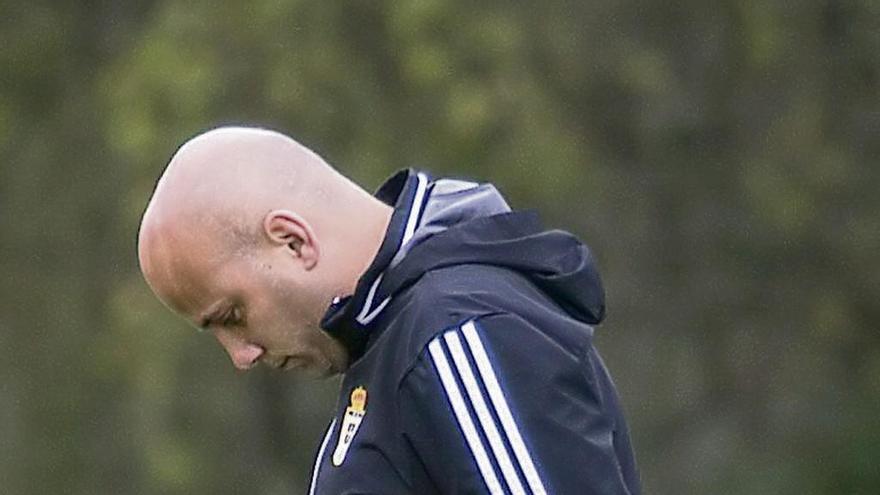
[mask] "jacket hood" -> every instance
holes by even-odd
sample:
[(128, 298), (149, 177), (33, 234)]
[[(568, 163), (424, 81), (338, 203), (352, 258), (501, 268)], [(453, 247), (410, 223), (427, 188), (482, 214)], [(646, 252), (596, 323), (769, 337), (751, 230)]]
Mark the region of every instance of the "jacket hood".
[(410, 248), (405, 258), (388, 273), (385, 283), (387, 291), (393, 294), (416, 282), (422, 275), (434, 269), (463, 264), (483, 264), (501, 267), (523, 274), (573, 317), (594, 326), (603, 320), (605, 312), (604, 289), (593, 258), (588, 248), (571, 234), (560, 230), (545, 230), (535, 211), (521, 211), (474, 217), (457, 223)]
[(501, 194), (491, 185), (448, 179), (433, 180), (425, 173), (408, 169), (391, 176), (376, 193), (376, 197), (394, 208), (385, 237), (374, 260), (358, 282), (354, 294), (333, 300), (320, 323), (323, 328), (346, 345), (355, 359), (362, 352), (368, 338), (370, 326), (396, 294), (417, 282), (425, 274), (433, 270), (460, 264), (482, 264), (502, 267), (524, 275), (573, 317), (594, 326), (603, 320), (605, 310), (603, 286), (591, 254), (587, 247), (571, 234), (560, 230), (545, 230), (534, 211), (511, 211)]

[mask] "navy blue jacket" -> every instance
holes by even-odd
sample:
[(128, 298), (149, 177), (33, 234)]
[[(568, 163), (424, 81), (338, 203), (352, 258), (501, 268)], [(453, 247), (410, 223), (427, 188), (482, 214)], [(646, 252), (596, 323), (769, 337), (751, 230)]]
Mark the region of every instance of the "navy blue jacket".
[(312, 474), (310, 494), (637, 494), (641, 490), (626, 425), (611, 378), (592, 344), (593, 328), (604, 316), (604, 292), (589, 250), (573, 236), (560, 230), (544, 230), (534, 212), (512, 212), (494, 186), (447, 179), (435, 180), (420, 172), (405, 169), (388, 180), (375, 195), (395, 209), (378, 254), (350, 297), (332, 302), (321, 325), (350, 349), (351, 363), (343, 379), (335, 417), (323, 438)]

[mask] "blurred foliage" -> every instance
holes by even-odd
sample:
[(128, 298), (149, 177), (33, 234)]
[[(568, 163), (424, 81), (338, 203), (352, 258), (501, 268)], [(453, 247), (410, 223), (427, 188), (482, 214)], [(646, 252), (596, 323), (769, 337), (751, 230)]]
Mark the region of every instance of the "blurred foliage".
[(136, 226), (154, 183), (176, 146), (200, 131), (227, 123), (260, 124), (291, 133), (369, 189), (400, 166), (419, 166), (435, 173), (493, 181), (517, 207), (540, 209), (549, 223), (585, 237), (600, 260), (609, 294), (609, 319), (599, 330), (598, 344), (616, 377), (632, 426), (646, 493), (724, 493), (871, 494), (880, 492), (880, 283), (880, 5), (874, 0), (700, 2), (696, 0), (472, 2), (430, 0), (367, 2), (250, 1), (0, 2), (0, 345), (0, 479), (3, 493), (303, 493), (312, 459), (335, 398), (335, 384), (258, 371), (245, 375), (234, 372), (210, 337), (194, 334), (155, 300), (139, 276), (135, 252)]

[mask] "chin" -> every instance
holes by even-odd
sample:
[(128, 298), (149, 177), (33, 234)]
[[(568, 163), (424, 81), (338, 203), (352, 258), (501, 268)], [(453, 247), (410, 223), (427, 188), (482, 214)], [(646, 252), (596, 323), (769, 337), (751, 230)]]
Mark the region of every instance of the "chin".
[(340, 375), (341, 371), (337, 369), (330, 363), (326, 363), (326, 365), (310, 369), (309, 372), (310, 375), (316, 378), (323, 379), (328, 379)]
[(331, 378), (340, 374), (341, 372), (331, 361), (322, 359), (320, 360), (311, 362), (294, 368), (298, 373), (311, 378), (322, 379)]
[(315, 379), (324, 380), (330, 380), (336, 377), (340, 376), (340, 373), (334, 370), (328, 370), (314, 376)]

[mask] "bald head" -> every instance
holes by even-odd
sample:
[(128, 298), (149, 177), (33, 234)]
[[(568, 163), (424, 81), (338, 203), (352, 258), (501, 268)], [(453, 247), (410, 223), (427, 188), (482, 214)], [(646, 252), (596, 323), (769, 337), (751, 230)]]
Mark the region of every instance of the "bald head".
[(304, 366), (325, 374), (345, 369), (345, 353), (340, 344), (320, 330), (319, 322), (332, 298), (350, 294), (380, 247), (392, 210), (337, 172), (315, 153), (283, 134), (263, 129), (230, 127), (212, 130), (189, 140), (175, 153), (161, 177), (144, 214), (138, 240), (138, 253), (143, 275), (153, 290), (164, 303), (195, 325), (212, 330), (238, 368), (247, 368), (261, 360), (275, 367)]
[(219, 261), (259, 238), (260, 216), (280, 206), (302, 212), (308, 205), (314, 207), (314, 183), (325, 183), (333, 171), (320, 157), (293, 140), (276, 132), (255, 128), (227, 127), (209, 131), (188, 141), (175, 153), (160, 179), (143, 217), (139, 237), (139, 257), (145, 276), (154, 289), (163, 289), (155, 284), (173, 287), (181, 283), (180, 275), (186, 275), (187, 255)]
[(329, 194), (328, 189), (341, 177), (315, 153), (286, 136), (269, 130), (234, 127), (216, 129), (200, 135), (185, 143), (175, 154), (158, 183), (142, 222), (141, 235), (148, 237), (155, 228), (191, 227), (193, 222), (206, 223), (217, 233), (228, 233), (228, 227), (239, 229), (246, 225), (253, 225), (252, 217), (282, 204), (288, 207), (294, 206), (299, 210), (314, 209), (317, 201)]

